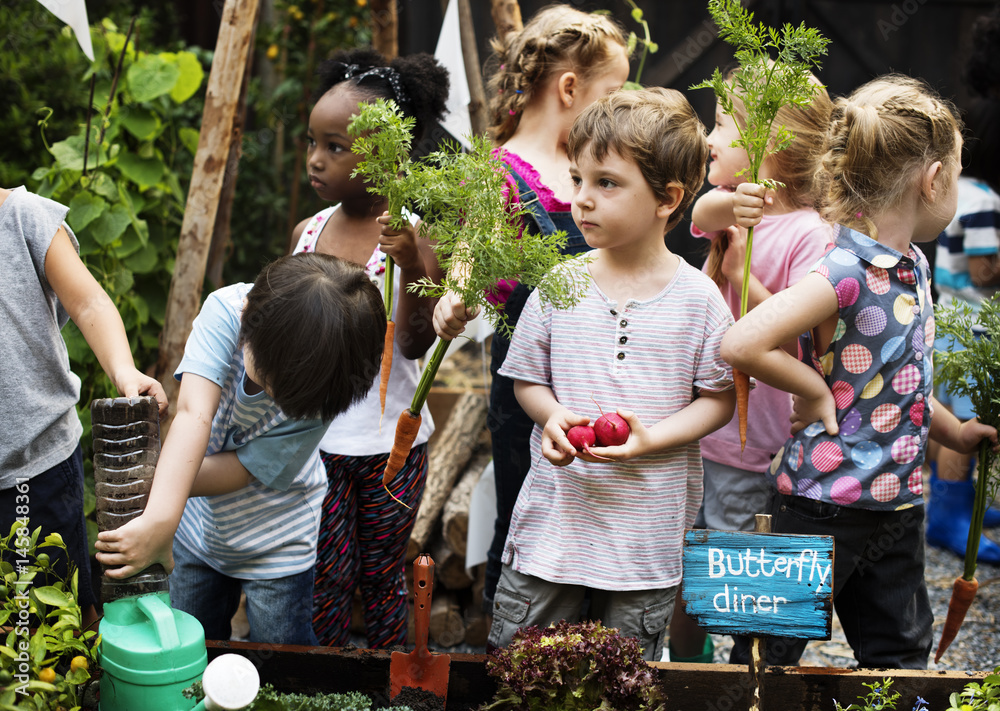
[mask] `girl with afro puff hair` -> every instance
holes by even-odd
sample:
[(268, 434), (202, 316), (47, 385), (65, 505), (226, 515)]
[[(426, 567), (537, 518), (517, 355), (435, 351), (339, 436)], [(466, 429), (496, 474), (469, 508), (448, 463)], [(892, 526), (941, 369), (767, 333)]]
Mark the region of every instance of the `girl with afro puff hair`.
[[(309, 117), (307, 167), (311, 187), (332, 206), (299, 223), (292, 234), (294, 251), (330, 254), (363, 266), (381, 291), (385, 289), (385, 260), (390, 255), (396, 264), (394, 294), (395, 332), (393, 363), (386, 400), (386, 411), (399, 412), (408, 406), (420, 375), (416, 359), (424, 355), (436, 336), (430, 322), (436, 300), (408, 293), (405, 285), (427, 277), (437, 280), (442, 276), (429, 241), (416, 233), (417, 216), (410, 216), (411, 227), (401, 231), (390, 230), (386, 198), (369, 192), (365, 179), (351, 176), (361, 158), (352, 152), (348, 125), (360, 105), (381, 98), (393, 100), (403, 113), (416, 119), (414, 145), (419, 145), (429, 127), (443, 116), (448, 90), (448, 72), (428, 53), (387, 60), (375, 50), (360, 49), (337, 53), (318, 68), (317, 100)], [(399, 505), (382, 486), (381, 478), (392, 444), (395, 427), (380, 427), (380, 399), (377, 385), (370, 390), (366, 399), (333, 421), (319, 448), (330, 484), (323, 506), (317, 556), (313, 620), (319, 643), (338, 647), (348, 643), (354, 590), (360, 586), (363, 595), (368, 646), (375, 649), (405, 644), (407, 633), (407, 596), (404, 572), (407, 546), (427, 474), (427, 441), (433, 430), (433, 421), (425, 405), (422, 425), (406, 463), (392, 483), (393, 493), (410, 508)]]

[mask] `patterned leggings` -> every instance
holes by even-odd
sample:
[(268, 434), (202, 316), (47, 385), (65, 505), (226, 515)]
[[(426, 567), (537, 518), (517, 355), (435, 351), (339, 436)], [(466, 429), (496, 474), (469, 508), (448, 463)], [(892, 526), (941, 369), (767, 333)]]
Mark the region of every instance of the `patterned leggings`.
[(369, 647), (374, 649), (406, 644), (408, 603), (405, 575), (405, 555), (427, 475), (427, 444), (413, 447), (402, 469), (389, 485), (392, 494), (413, 508), (406, 508), (391, 498), (382, 485), (382, 474), (389, 454), (350, 456), (321, 453), (328, 474), (329, 488), (324, 501), (317, 555), (314, 598), (313, 627), (321, 645), (342, 646), (349, 642), (354, 590), (360, 585)]

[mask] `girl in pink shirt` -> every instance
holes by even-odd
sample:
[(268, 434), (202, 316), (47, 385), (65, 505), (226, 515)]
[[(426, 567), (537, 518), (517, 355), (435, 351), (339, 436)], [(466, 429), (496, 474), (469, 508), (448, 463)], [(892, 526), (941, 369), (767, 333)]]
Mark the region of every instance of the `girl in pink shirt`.
[[(749, 167), (746, 150), (730, 145), (739, 137), (736, 120), (743, 128), (747, 119), (742, 102), (736, 101), (737, 120), (717, 107), (714, 128), (708, 138), (711, 158), (706, 179), (717, 188), (701, 196), (693, 205), (691, 233), (711, 240), (711, 248), (703, 269), (718, 285), (735, 318), (739, 318), (747, 226), (755, 226), (748, 309), (799, 281), (826, 251), (833, 238), (832, 229), (815, 211), (816, 189), (813, 178), (832, 108), (826, 89), (820, 86), (809, 108), (784, 107), (779, 111), (772, 132), (784, 125), (796, 135), (791, 146), (766, 158), (761, 168), (761, 177), (781, 181), (786, 187), (765, 194), (763, 186), (749, 183), (739, 173)], [(755, 514), (768, 511), (769, 489), (764, 473), (790, 433), (791, 398), (788, 394), (759, 382), (750, 394), (746, 448), (741, 452), (737, 417), (700, 441), (705, 470), (704, 501), (695, 526), (699, 528), (753, 531)], [(679, 611), (672, 624), (670, 645), (671, 661), (712, 661), (712, 643), (705, 633)]]

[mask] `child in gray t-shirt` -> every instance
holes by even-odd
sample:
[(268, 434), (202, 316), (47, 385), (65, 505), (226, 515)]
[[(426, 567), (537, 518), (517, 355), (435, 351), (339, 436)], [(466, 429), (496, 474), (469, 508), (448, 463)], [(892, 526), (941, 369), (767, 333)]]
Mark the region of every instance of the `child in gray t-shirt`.
[(113, 303), (78, 256), (76, 238), (63, 221), (69, 208), (20, 188), (0, 190), (0, 354), (0, 507), (0, 533), (7, 534), (16, 520), (28, 518), (30, 530), (42, 526), (42, 536), (59, 531), (79, 572), (79, 601), (84, 612), (84, 626), (96, 618), (83, 509), (83, 471), (79, 440), (83, 430), (75, 409), (80, 396), (80, 379), (70, 370), (67, 349), (60, 332), (71, 317), (121, 396), (153, 395), (163, 414), (168, 402), (160, 383), (135, 368), (123, 322)]

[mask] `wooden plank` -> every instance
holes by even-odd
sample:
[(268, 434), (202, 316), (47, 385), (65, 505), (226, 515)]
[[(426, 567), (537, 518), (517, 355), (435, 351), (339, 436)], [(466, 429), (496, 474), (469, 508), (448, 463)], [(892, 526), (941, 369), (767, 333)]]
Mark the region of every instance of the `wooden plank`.
[(523, 28), (522, 18), (520, 8), (517, 0), (491, 0), (491, 6), (492, 16), (496, 30), (497, 36), (501, 38), (512, 32), (520, 32)]
[(753, 636), (783, 636), (804, 639), (830, 639), (832, 614), (833, 540), (831, 536), (807, 536), (707, 530), (688, 530), (685, 535), (683, 557), (683, 581), (685, 610), (703, 629), (720, 634), (745, 634)]
[[(902, 693), (900, 708), (912, 706), (918, 695), (926, 700), (932, 709), (947, 709), (949, 694), (960, 691), (969, 681), (982, 681), (988, 671), (854, 670), (838, 668), (799, 667), (769, 667), (766, 672), (767, 697), (764, 701), (763, 711), (830, 711), (835, 698), (844, 706), (869, 691), (862, 686), (890, 677), (894, 680), (893, 690)], [(260, 671), (262, 683), (270, 683), (280, 691), (305, 693), (360, 691), (377, 699), (384, 698), (388, 691), (390, 652), (385, 651), (213, 641), (207, 643), (209, 660), (224, 653), (236, 653), (248, 657)], [(744, 708), (751, 677), (746, 666), (722, 664), (688, 664), (650, 662), (667, 696), (666, 711), (731, 711)], [(449, 711), (470, 711), (491, 700), (497, 690), (496, 681), (486, 673), (486, 655), (451, 654), (451, 666), (447, 704)]]
[(207, 86), (199, 140), (179, 240), (176, 261), (170, 287), (155, 376), (162, 384), (170, 401), (176, 403), (178, 384), (172, 375), (181, 358), (193, 321), (199, 310), (207, 260), (231, 147), (238, 131), (239, 98), (252, 47), (259, 0), (226, 0), (223, 10), (219, 35)]

